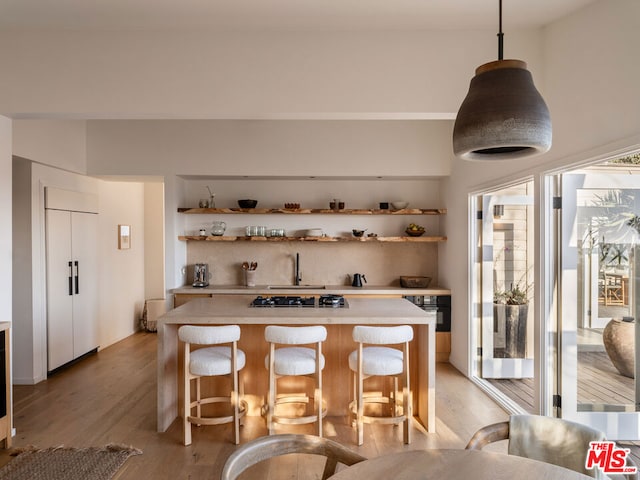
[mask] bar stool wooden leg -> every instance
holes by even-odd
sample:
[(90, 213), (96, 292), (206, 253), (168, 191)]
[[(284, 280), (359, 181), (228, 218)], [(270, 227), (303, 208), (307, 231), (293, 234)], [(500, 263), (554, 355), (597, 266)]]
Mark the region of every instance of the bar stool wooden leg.
[(184, 378), (183, 391), (184, 398), (183, 403), (183, 441), (184, 445), (189, 445), (192, 443), (191, 424), (188, 419), (191, 414), (191, 380), (189, 372), (189, 363), (190, 359), (189, 354), (189, 345), (185, 345), (184, 361), (183, 365), (184, 371), (183, 380)]
[(276, 403), (276, 386), (275, 363), (275, 345), (271, 343), (269, 358), (270, 365), (269, 366), (269, 385), (267, 395), (268, 396), (267, 403), (266, 421), (267, 425), (268, 433), (270, 435), (274, 434), (273, 416)]
[(410, 444), (411, 440), (411, 420), (413, 416), (413, 404), (410, 386), (409, 357), (408, 355), (409, 351), (409, 343), (407, 342), (404, 346), (403, 353), (404, 367), (403, 406), (405, 419), (403, 427), (404, 429), (404, 444)]
[(396, 416), (400, 415), (400, 406), (398, 400), (399, 398), (398, 379), (399, 378), (394, 376), (393, 379), (393, 393), (391, 409), (392, 415)]
[(359, 344), (358, 353), (357, 386), (357, 415), (356, 419), (357, 427), (357, 441), (358, 445), (363, 445), (364, 437), (364, 409), (363, 386), (364, 379), (363, 376), (363, 348), (362, 344)]
[(316, 387), (314, 390), (314, 405), (317, 413), (318, 423), (318, 436), (323, 437), (323, 397), (322, 393), (323, 389), (322, 380), (321, 353), (321, 342), (318, 342), (316, 352), (316, 373), (315, 377), (316, 383)]
[[(201, 378), (197, 376), (196, 381), (196, 414), (198, 418), (202, 418), (202, 411), (201, 402), (202, 398), (201, 393)], [(201, 426), (201, 424), (197, 424), (197, 426)]]
[[(239, 392), (238, 390), (239, 408), (241, 412), (242, 410), (242, 403), (243, 401), (246, 403), (243, 399), (245, 398), (244, 382), (242, 380), (239, 375)], [(244, 423), (245, 416), (240, 414), (240, 418), (239, 422), (241, 426), (244, 426), (245, 421)]]
[(231, 396), (231, 401), (233, 408), (234, 438), (236, 445), (240, 443), (240, 430), (239, 407), (238, 390), (239, 392), (239, 376), (237, 368), (237, 346), (234, 342), (232, 346), (232, 358), (231, 358), (233, 369), (232, 375), (233, 379), (232, 381), (233, 385)]

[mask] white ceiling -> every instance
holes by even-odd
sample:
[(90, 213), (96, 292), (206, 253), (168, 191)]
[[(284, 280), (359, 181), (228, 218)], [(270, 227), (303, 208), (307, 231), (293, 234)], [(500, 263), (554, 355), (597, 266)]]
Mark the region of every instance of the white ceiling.
[[(498, 0), (0, 0), (0, 29), (154, 29), (215, 29), (223, 31), (234, 30), (342, 30), (449, 29), (494, 28), (497, 32)], [(503, 0), (503, 30), (541, 27), (596, 1), (594, 0)]]

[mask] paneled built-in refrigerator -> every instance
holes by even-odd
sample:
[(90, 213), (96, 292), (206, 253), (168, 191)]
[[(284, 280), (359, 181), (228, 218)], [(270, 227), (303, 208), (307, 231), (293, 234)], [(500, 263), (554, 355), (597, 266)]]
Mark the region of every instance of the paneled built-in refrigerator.
[(98, 348), (97, 322), (98, 313), (97, 302), (97, 235), (98, 227), (97, 200), (94, 195), (52, 188), (46, 188), (46, 197), (47, 313), (47, 340), (48, 362), (47, 371), (50, 372), (92, 351)]

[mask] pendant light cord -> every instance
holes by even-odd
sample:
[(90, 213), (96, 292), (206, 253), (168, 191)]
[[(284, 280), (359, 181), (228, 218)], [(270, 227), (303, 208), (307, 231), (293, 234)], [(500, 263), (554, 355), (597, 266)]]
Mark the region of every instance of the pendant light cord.
[(498, 60), (503, 60), (503, 39), (504, 35), (502, 31), (502, 0), (499, 0), (499, 33), (497, 34), (498, 38)]

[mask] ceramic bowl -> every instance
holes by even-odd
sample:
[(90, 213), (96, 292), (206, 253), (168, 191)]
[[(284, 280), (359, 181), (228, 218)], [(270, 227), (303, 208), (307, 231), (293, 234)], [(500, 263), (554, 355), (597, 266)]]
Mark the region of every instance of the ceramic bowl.
[(255, 208), (258, 202), (257, 200), (249, 199), (245, 199), (241, 200), (238, 200), (238, 204), (240, 208)]
[(408, 202), (402, 201), (396, 201), (391, 203), (392, 207), (397, 210), (406, 208), (408, 206)]
[(431, 277), (423, 276), (400, 276), (400, 283), (401, 287), (406, 288), (427, 288), (431, 281)]
[(405, 231), (407, 234), (408, 235), (414, 237), (418, 237), (424, 234), (425, 232), (425, 230), (424, 229), (418, 230), (412, 230), (407, 228)]

